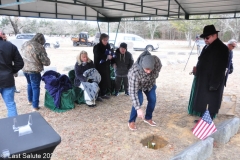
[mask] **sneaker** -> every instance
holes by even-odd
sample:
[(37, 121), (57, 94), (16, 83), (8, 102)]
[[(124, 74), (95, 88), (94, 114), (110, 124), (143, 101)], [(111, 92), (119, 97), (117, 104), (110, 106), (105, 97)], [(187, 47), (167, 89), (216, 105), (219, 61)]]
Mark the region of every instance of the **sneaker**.
[(119, 94), (119, 92), (115, 92), (115, 94), (113, 95), (118, 96)]
[(28, 102), (28, 105), (32, 105), (32, 102)]
[(102, 102), (104, 100), (100, 97), (97, 97), (96, 101), (98, 101)]
[(125, 92), (125, 95), (129, 96), (129, 93), (127, 92)]
[(143, 121), (151, 126), (156, 126), (156, 124), (152, 119), (148, 120), (144, 119), (146, 120)]
[(110, 96), (105, 95), (100, 97), (103, 99), (110, 99)]
[(88, 105), (88, 107), (95, 107), (97, 105), (95, 104), (91, 104), (93, 105)]
[(132, 130), (137, 130), (135, 123), (136, 122), (129, 122), (128, 125), (129, 129)]
[(33, 111), (37, 111), (41, 108), (39, 107), (35, 108), (33, 108)]

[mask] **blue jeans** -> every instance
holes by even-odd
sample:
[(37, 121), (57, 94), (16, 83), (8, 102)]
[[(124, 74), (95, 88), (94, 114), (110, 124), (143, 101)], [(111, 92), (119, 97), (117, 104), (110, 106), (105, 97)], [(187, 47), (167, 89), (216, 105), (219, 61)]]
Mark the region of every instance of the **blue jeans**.
[[(148, 120), (152, 119), (152, 114), (154, 110), (156, 103), (156, 92), (155, 92), (157, 87), (155, 84), (150, 91), (144, 91), (145, 95), (146, 95), (148, 102), (147, 106), (146, 111), (145, 119)], [(135, 122), (137, 117), (137, 112), (134, 107), (135, 106), (132, 106), (132, 110), (131, 110), (129, 122)], [(138, 91), (138, 96), (140, 104), (141, 106), (143, 102), (143, 91), (141, 90)]]
[(6, 88), (0, 88), (0, 92), (5, 103), (8, 111), (8, 117), (11, 117), (19, 115), (17, 113), (16, 104), (14, 100), (15, 86), (14, 87)]
[(32, 102), (32, 106), (35, 108), (38, 108), (39, 106), (39, 102), (40, 90), (41, 74), (39, 73), (24, 73), (25, 76), (27, 80), (28, 85), (27, 85), (28, 101), (31, 102)]

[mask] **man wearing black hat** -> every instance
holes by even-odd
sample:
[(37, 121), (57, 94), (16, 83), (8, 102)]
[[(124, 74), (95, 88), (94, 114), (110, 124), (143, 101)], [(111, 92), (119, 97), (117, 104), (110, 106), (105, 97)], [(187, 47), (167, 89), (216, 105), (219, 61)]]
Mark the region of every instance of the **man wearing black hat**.
[(224, 88), (225, 76), (226, 67), (228, 62), (228, 54), (229, 54), (227, 46), (218, 38), (218, 32), (213, 25), (208, 25), (204, 27), (203, 32), (204, 33), (199, 36), (204, 39), (206, 45), (204, 47), (201, 54), (198, 58), (196, 69), (196, 73), (194, 79), (190, 99), (188, 109), (188, 113), (192, 115), (202, 116), (206, 110), (207, 104), (212, 120), (218, 112), (221, 104), (222, 96)]
[(112, 62), (115, 72), (115, 96), (117, 96), (119, 95), (119, 91), (122, 81), (123, 81), (125, 93), (125, 95), (129, 95), (128, 88), (128, 77), (127, 77), (129, 69), (132, 67), (134, 61), (131, 53), (127, 51), (127, 44), (125, 43), (121, 43), (119, 48), (117, 49), (115, 55), (116, 53), (116, 58), (112, 59), (111, 64)]
[[(129, 84), (129, 92), (132, 102), (132, 107), (130, 115), (130, 118), (128, 122), (128, 126), (130, 130), (135, 130), (137, 129), (135, 123), (137, 116), (143, 119), (145, 123), (149, 124), (151, 126), (156, 126), (156, 124), (152, 119), (152, 114), (154, 110), (156, 103), (156, 79), (158, 78), (162, 65), (160, 60), (157, 56), (153, 55), (151, 55), (148, 51), (144, 51), (138, 58), (136, 62), (133, 65), (128, 74)], [(145, 117), (144, 117), (142, 108), (143, 98), (143, 93), (146, 95), (148, 102), (147, 104)]]

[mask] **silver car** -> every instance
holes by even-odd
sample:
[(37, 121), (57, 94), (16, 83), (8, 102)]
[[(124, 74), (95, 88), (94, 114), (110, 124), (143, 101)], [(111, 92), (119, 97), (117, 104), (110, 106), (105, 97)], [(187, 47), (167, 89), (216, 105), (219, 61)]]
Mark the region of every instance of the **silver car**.
[[(20, 52), (23, 44), (23, 43), (33, 38), (36, 35), (33, 33), (25, 33), (23, 34), (17, 34), (14, 39), (13, 37), (11, 40), (8, 40), (17, 47)], [(49, 38), (46, 35), (45, 38), (46, 41), (44, 45), (45, 48), (51, 48), (49, 47), (58, 48), (60, 47), (60, 45), (58, 41), (54, 41)]]

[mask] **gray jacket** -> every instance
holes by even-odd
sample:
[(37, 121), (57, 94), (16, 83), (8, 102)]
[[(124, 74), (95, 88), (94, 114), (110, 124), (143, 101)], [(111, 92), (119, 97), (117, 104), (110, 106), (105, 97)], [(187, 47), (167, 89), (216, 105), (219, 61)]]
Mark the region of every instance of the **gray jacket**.
[(134, 61), (131, 53), (127, 51), (126, 52), (125, 54), (121, 54), (119, 50), (120, 49), (117, 49), (115, 55), (116, 53), (116, 58), (115, 58), (111, 60), (111, 64), (116, 64), (117, 67), (116, 68), (115, 72), (116, 76), (122, 77), (126, 77), (128, 74), (129, 69), (132, 67)]

